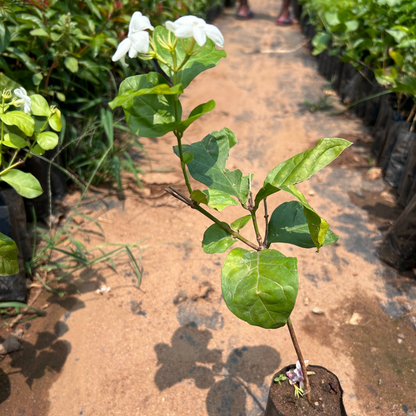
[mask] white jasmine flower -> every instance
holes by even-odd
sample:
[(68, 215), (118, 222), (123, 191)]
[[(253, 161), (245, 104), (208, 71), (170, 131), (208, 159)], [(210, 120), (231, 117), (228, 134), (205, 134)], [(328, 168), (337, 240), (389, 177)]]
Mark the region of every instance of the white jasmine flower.
[(112, 58), (112, 61), (120, 60), (126, 67), (125, 57), (128, 52), (129, 57), (133, 58), (137, 57), (139, 53), (148, 53), (149, 49), (149, 33), (146, 31), (155, 29), (151, 24), (149, 18), (145, 16), (143, 16), (141, 12), (134, 12), (129, 25), (129, 30), (127, 38), (122, 41), (118, 46), (116, 51)]
[(188, 38), (193, 37), (198, 45), (202, 47), (206, 42), (207, 37), (211, 39), (217, 46), (224, 47), (224, 38), (219, 29), (215, 26), (207, 23), (202, 19), (195, 16), (182, 16), (174, 22), (168, 21), (164, 24), (168, 30), (174, 33), (177, 38)]
[(23, 104), (23, 111), (26, 113), (30, 113), (31, 107), (31, 100), (26, 91), (23, 87), (14, 90), (14, 94), (20, 99), (14, 103), (17, 104)]

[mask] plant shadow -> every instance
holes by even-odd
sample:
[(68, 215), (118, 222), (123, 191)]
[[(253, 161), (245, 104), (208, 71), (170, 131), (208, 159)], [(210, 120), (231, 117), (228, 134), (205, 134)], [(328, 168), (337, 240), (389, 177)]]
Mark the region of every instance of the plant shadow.
[[(191, 322), (178, 328), (172, 336), (171, 345), (163, 343), (157, 344), (154, 348), (157, 355), (159, 368), (156, 373), (154, 381), (159, 390), (162, 391), (186, 380), (192, 380), (199, 389), (209, 389), (206, 400), (206, 408), (209, 416), (229, 416), (260, 415), (264, 413), (269, 386), (264, 383), (266, 377), (276, 371), (281, 363), (280, 355), (274, 348), (264, 345), (250, 347), (244, 346), (233, 350), (224, 362), (222, 357), (223, 351), (218, 349), (209, 349), (208, 344), (213, 337), (211, 331), (204, 329), (199, 329), (195, 322)], [(252, 407), (248, 406), (250, 401)]]

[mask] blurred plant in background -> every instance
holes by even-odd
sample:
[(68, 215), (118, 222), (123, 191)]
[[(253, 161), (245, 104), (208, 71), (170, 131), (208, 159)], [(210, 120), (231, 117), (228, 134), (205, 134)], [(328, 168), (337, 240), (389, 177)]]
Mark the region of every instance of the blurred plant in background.
[(148, 0), (143, 2), (123, 0), (74, 1), (64, 0), (30, 0), (22, 1), (0, 0), (0, 70), (16, 83), (15, 87), (22, 86), (29, 92), (43, 95), (51, 105), (58, 104), (63, 113), (63, 130), (57, 152), (63, 152), (55, 161), (62, 164), (87, 182), (95, 168), (97, 161), (110, 146), (112, 150), (94, 177), (93, 185), (106, 183), (115, 184), (121, 189), (120, 171), (129, 170), (137, 178), (141, 168), (135, 164), (129, 154), (131, 148), (141, 151), (140, 143), (131, 136), (124, 134), (122, 125), (113, 122), (105, 108), (107, 103), (116, 95), (119, 81), (129, 76), (154, 70), (154, 63), (128, 59), (129, 67), (112, 63), (111, 58), (119, 42), (127, 36), (128, 25), (133, 12), (139, 9), (158, 24), (185, 14), (194, 14), (204, 16), (212, 5), (221, 4), (220, 0), (177, 1), (173, 0)]
[[(344, 0), (335, 2), (331, 0), (303, 0), (303, 13), (308, 15), (311, 23), (316, 26), (316, 34), (312, 41), (314, 47), (313, 54), (317, 55), (327, 50), (329, 55), (339, 55), (343, 62), (350, 62), (357, 70), (366, 72), (370, 80), (375, 78), (378, 83), (397, 93), (397, 111), (415, 123), (416, 103), (416, 65), (414, 58), (416, 51), (416, 3), (411, 0)], [(407, 98), (411, 99), (413, 106), (404, 106)]]

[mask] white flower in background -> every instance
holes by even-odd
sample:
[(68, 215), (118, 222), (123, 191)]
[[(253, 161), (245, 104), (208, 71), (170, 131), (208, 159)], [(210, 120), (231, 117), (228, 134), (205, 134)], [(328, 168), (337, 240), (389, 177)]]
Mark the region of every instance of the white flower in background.
[(217, 46), (224, 47), (224, 38), (219, 29), (215, 26), (207, 23), (202, 19), (195, 16), (182, 16), (174, 22), (168, 21), (164, 24), (168, 30), (174, 33), (176, 37), (181, 39), (193, 37), (198, 45), (202, 47), (206, 42), (207, 37), (211, 39)]
[(20, 99), (14, 103), (19, 105), (23, 104), (23, 111), (26, 113), (30, 113), (31, 107), (31, 100), (26, 91), (23, 87), (14, 90), (14, 94)]
[(154, 28), (151, 24), (149, 18), (143, 15), (139, 12), (134, 12), (129, 25), (129, 30), (127, 38), (122, 41), (118, 46), (116, 51), (112, 58), (112, 61), (116, 61), (120, 60), (126, 67), (125, 57), (128, 52), (129, 57), (133, 58), (137, 57), (139, 53), (148, 53), (149, 49), (149, 34), (146, 30), (153, 30)]

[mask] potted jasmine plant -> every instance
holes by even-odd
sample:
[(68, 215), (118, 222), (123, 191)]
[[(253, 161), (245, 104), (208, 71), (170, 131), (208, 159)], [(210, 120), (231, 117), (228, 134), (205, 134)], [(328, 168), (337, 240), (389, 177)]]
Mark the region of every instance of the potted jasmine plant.
[[(319, 140), (315, 147), (298, 154), (279, 164), (267, 175), (261, 188), (255, 192), (252, 188), (253, 174), (244, 174), (240, 169), (228, 170), (226, 164), (230, 150), (238, 143), (235, 134), (227, 128), (210, 133), (199, 141), (188, 145), (181, 142), (188, 127), (199, 118), (214, 109), (216, 103), (212, 100), (195, 107), (186, 119), (182, 119), (181, 95), (195, 77), (205, 70), (215, 67), (221, 58), (226, 58), (225, 50), (215, 48), (224, 46), (224, 39), (219, 29), (194, 16), (185, 16), (161, 26), (153, 27), (148, 18), (137, 12), (132, 15), (127, 38), (120, 43), (113, 58), (125, 64), (125, 57), (156, 60), (164, 73), (153, 72), (127, 78), (121, 83), (118, 96), (109, 104), (112, 109), (119, 106), (123, 108), (128, 125), (135, 134), (148, 137), (159, 137), (172, 131), (178, 140), (173, 150), (179, 159), (188, 194), (184, 194), (170, 185), (166, 192), (211, 220), (213, 224), (203, 233), (202, 248), (207, 253), (223, 253), (237, 243), (243, 247), (233, 248), (226, 257), (221, 275), (223, 297), (230, 311), (247, 323), (269, 329), (288, 327), (298, 358), (297, 366), (289, 366), (275, 376), (265, 415), (308, 415), (322, 412), (322, 385), (331, 396), (336, 397), (333, 413), (326, 414), (343, 415), (342, 391), (335, 376), (320, 367), (308, 367), (303, 357), (290, 317), (295, 304), (298, 290), (297, 258), (285, 256), (270, 246), (274, 243), (288, 243), (308, 249), (322, 247), (336, 242), (338, 238), (329, 228), (328, 223), (309, 204), (295, 184), (308, 179), (331, 162), (352, 143), (340, 138), (330, 138)], [(213, 212), (241, 205), (248, 213), (229, 224), (219, 220)], [(295, 200), (282, 203), (269, 214), (266, 198), (278, 192), (289, 193)], [(241, 232), (251, 222), (256, 234), (256, 241), (249, 241)], [(262, 236), (258, 224), (258, 213), (262, 206), (266, 230)], [(311, 385), (307, 371), (318, 373), (316, 386)], [(197, 188), (191, 185), (190, 176), (198, 182)], [(285, 389), (290, 389), (290, 401), (286, 396)], [(296, 405), (294, 412), (289, 413), (294, 401)], [(285, 407), (284, 401), (289, 401), (289, 408)], [(274, 398), (280, 395), (280, 401)]]

